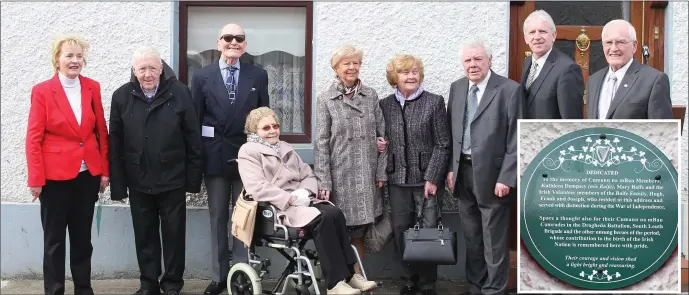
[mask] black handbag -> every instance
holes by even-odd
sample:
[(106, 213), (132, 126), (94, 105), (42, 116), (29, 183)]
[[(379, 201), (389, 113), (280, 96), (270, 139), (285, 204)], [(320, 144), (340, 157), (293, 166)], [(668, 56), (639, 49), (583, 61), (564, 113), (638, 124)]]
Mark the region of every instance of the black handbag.
[(438, 202), (438, 226), (431, 228), (422, 228), (421, 223), (423, 211), (426, 202), (424, 198), (424, 201), (417, 213), (417, 220), (415, 226), (405, 231), (404, 236), (403, 262), (407, 263), (441, 265), (455, 265), (457, 262), (457, 233), (443, 226), (442, 219), (441, 202)]

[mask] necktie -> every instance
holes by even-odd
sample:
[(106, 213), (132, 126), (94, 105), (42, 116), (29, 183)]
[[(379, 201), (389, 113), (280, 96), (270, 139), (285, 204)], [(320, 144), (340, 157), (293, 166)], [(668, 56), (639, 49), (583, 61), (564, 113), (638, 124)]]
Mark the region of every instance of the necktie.
[(530, 69), (529, 74), (527, 78), (527, 81), (526, 88), (529, 89), (535, 79), (537, 70), (538, 68), (538, 63), (537, 63), (534, 61), (532, 61), (532, 65)]
[(615, 74), (614, 74), (609, 77), (608, 81), (610, 84), (610, 90), (608, 95), (604, 94), (599, 104), (599, 119), (605, 119), (607, 116), (608, 111), (616, 92), (616, 86), (617, 78)]
[(227, 79), (225, 83), (229, 95), (230, 103), (233, 105), (235, 101), (236, 93), (236, 86), (234, 76), (235, 72), (237, 68), (233, 66), (227, 68), (228, 72)]
[(471, 85), (470, 91), (465, 112), (464, 121), (464, 129), (462, 149), (464, 151), (469, 151), (471, 146), (470, 125), (473, 118), (477, 109), (478, 101), (477, 93), (479, 89), (476, 85)]

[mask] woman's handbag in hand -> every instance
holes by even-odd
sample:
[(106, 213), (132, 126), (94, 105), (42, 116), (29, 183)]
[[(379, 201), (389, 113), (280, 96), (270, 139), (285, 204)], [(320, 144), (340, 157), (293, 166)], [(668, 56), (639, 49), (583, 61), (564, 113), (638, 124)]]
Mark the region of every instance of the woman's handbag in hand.
[(375, 220), (373, 224), (370, 225), (363, 239), (365, 249), (367, 253), (377, 253), (383, 250), (388, 243), (393, 239), (393, 230), (388, 212), (384, 202), (385, 198), (384, 193), (382, 189), (378, 189), (379, 198), (383, 198), (382, 206), (383, 208), (383, 214)]
[[(244, 243), (247, 248), (251, 246), (254, 230), (256, 218), (258, 202), (246, 195), (246, 192), (243, 187), (242, 190), (234, 206), (233, 207), (231, 232), (233, 236)], [(278, 170), (275, 174), (271, 182), (274, 183), (285, 164), (279, 166)]]
[(438, 226), (431, 228), (421, 228), (421, 222), (423, 215), (423, 209), (425, 205), (425, 199), (417, 214), (417, 221), (414, 227), (407, 230), (404, 234), (404, 244), (403, 261), (407, 263), (441, 265), (455, 265), (457, 262), (457, 234), (448, 228), (444, 227), (442, 223), (442, 212), (440, 209), (440, 202), (438, 202)]

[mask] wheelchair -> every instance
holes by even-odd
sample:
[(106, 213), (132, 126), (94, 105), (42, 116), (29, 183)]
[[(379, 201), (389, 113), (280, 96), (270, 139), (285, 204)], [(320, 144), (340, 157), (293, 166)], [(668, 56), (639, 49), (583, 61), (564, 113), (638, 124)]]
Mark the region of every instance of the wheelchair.
[[(277, 209), (268, 202), (259, 202), (257, 208), (256, 219), (252, 244), (248, 250), (248, 263), (237, 263), (232, 266), (228, 274), (227, 283), (228, 293), (235, 295), (253, 295), (262, 294), (281, 295), (286, 293), (288, 285), (295, 289), (297, 295), (326, 294), (320, 290), (318, 284), (322, 278), (317, 254), (315, 250), (304, 249), (305, 245), (312, 237), (304, 229), (288, 227), (281, 224), (277, 217)], [(265, 275), (269, 273), (271, 262), (268, 258), (263, 260), (256, 254), (255, 247), (268, 247), (276, 250), (289, 261), (274, 288), (270, 291), (263, 290), (262, 281)], [(366, 278), (365, 272), (356, 248), (352, 245), (358, 263), (361, 267), (361, 275)]]

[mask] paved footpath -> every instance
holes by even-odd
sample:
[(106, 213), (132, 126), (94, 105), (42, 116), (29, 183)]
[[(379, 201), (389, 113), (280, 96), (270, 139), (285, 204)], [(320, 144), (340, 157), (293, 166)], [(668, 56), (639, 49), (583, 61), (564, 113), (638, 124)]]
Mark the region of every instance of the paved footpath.
[[(133, 294), (139, 287), (139, 280), (93, 280), (92, 284), (95, 294)], [(0, 294), (43, 294), (43, 282), (40, 280), (11, 280), (9, 281), (2, 281), (1, 286)], [(438, 294), (460, 294), (466, 291), (465, 282), (439, 281), (437, 285)], [(402, 284), (399, 280), (395, 281), (381, 281), (380, 287), (368, 293), (372, 295), (389, 295), (398, 294)], [(204, 290), (209, 283), (207, 280), (186, 280), (181, 294), (203, 294)], [(66, 281), (66, 294), (73, 294), (73, 286), (71, 281)], [(273, 288), (276, 281), (268, 281), (263, 284), (264, 290)], [(288, 294), (295, 294), (293, 290), (288, 288)], [(325, 294), (325, 290), (321, 290), (321, 294)], [(222, 293), (227, 295), (227, 292)]]

